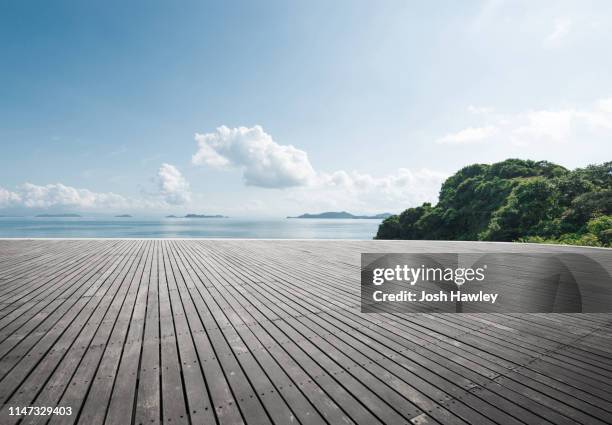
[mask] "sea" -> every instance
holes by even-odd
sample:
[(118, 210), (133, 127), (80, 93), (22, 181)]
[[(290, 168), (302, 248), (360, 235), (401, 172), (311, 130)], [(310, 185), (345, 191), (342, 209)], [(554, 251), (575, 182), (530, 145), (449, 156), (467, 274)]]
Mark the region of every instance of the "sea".
[(274, 239), (345, 239), (366, 240), (373, 239), (382, 220), (374, 219), (257, 219), (235, 218), (171, 218), (157, 219), (133, 217), (129, 218), (69, 217), (0, 217), (0, 238), (232, 238), (247, 239), (251, 238)]

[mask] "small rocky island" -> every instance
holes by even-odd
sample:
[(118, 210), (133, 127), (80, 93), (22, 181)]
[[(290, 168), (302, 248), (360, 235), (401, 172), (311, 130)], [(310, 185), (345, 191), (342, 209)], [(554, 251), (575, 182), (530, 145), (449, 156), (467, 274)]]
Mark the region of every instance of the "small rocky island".
[(42, 214), (39, 214), (34, 217), (41, 218), (77, 218), (82, 217), (81, 215), (73, 213), (63, 213), (55, 214), (46, 213)]
[(171, 215), (166, 216), (166, 218), (216, 218), (229, 218), (228, 216), (220, 215), (216, 215), (196, 214), (188, 214), (182, 217)]
[(116, 218), (132, 218), (132, 216), (128, 214), (122, 214), (118, 215), (115, 215)]
[(307, 213), (296, 217), (287, 216), (288, 219), (295, 219), (293, 218), (302, 219), (385, 219), (391, 216), (391, 213), (383, 213), (370, 216), (366, 215), (354, 215), (345, 211), (339, 212), (325, 212), (317, 214), (311, 214)]

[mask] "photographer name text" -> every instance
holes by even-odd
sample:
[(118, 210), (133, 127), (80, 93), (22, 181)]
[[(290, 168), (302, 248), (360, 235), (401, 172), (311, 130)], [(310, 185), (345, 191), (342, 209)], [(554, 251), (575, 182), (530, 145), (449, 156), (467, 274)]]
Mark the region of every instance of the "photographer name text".
[(495, 304), (499, 294), (487, 293), (480, 291), (477, 293), (467, 293), (459, 291), (452, 291), (449, 293), (442, 291), (435, 293), (429, 293), (426, 291), (420, 291), (420, 293), (409, 291), (402, 291), (394, 293), (387, 293), (379, 290), (373, 292), (372, 296), (374, 301), (379, 302), (486, 302)]

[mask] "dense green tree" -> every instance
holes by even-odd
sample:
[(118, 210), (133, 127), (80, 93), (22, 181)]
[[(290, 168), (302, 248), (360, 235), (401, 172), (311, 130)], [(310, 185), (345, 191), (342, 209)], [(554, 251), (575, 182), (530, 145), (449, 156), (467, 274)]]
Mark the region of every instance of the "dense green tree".
[(399, 216), (393, 215), (383, 220), (379, 227), (376, 238), (379, 239), (401, 239), (402, 229), (399, 220)]
[(605, 246), (609, 246), (612, 241), (612, 215), (604, 215), (592, 219), (587, 223), (587, 227), (588, 233), (595, 235), (601, 244)]
[(565, 212), (563, 216), (563, 221), (566, 230), (576, 228), (585, 223), (591, 218), (595, 216), (612, 214), (612, 190), (605, 189), (603, 190), (594, 190), (580, 195), (573, 199), (569, 207)]
[(519, 182), (508, 196), (504, 205), (494, 212), (487, 228), (479, 237), (484, 240), (505, 241), (512, 241), (522, 237), (543, 234), (557, 213), (556, 189), (545, 177), (534, 177)]
[(425, 233), (418, 223), (422, 216), (428, 212), (431, 208), (431, 204), (425, 202), (422, 206), (414, 208), (410, 208), (406, 210), (399, 215), (399, 221), (401, 228), (401, 239), (423, 239)]
[(586, 193), (594, 191), (596, 187), (587, 177), (580, 173), (568, 173), (557, 180), (556, 185), (558, 189), (558, 201), (561, 206), (569, 207), (575, 198)]
[(461, 169), (442, 184), (437, 205), (433, 206), (428, 203), (408, 209), (397, 216), (390, 217), (382, 223), (376, 235), (376, 239), (434, 239), (457, 240), (489, 240), (504, 241), (527, 240), (609, 246), (612, 235), (608, 220), (600, 217), (612, 216), (612, 162), (590, 166), (572, 171), (550, 162), (512, 159), (493, 164), (474, 164)]
[(603, 189), (612, 189), (612, 161), (610, 161), (600, 165), (590, 165), (583, 169), (578, 169), (574, 172), (583, 176), (590, 181), (596, 186)]

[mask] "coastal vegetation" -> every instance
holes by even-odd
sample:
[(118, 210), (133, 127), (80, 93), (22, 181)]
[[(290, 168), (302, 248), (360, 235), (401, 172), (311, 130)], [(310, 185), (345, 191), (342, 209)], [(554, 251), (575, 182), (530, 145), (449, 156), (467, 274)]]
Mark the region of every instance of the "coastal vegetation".
[(486, 241), (513, 241), (612, 247), (612, 162), (571, 170), (547, 161), (510, 159), (494, 164), (474, 164), (463, 168), (446, 180), (441, 187), (438, 204), (426, 203), (385, 219), (380, 225), (375, 239), (477, 240)]

